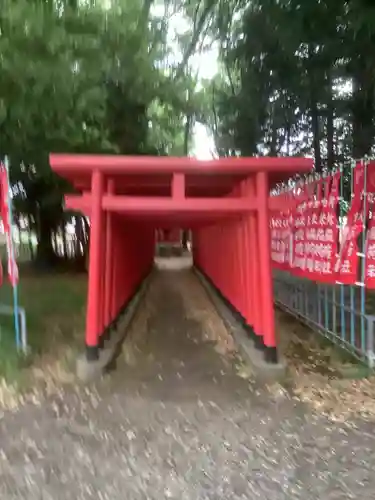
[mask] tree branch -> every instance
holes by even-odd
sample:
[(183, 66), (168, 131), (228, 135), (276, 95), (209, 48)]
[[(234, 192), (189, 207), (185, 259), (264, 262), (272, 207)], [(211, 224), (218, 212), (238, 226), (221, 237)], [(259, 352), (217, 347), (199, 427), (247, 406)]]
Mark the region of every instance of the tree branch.
[(177, 69), (176, 76), (177, 79), (181, 77), (189, 60), (191, 56), (195, 50), (207, 20), (208, 19), (216, 4), (216, 0), (206, 0), (206, 4), (200, 17), (198, 21), (194, 23), (195, 25), (193, 35), (189, 45), (183, 56), (182, 62), (180, 64)]

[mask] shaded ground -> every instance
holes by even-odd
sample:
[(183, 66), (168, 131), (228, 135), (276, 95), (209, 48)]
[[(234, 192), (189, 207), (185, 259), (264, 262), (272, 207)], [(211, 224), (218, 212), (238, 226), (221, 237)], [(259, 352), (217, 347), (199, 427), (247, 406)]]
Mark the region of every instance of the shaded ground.
[(367, 424), (358, 420), (354, 429), (335, 424), (311, 410), (284, 390), (271, 390), (245, 378), (238, 361), (231, 353), (232, 346), (224, 327), (196, 280), (189, 271), (176, 272), (159, 272), (151, 285), (145, 306), (139, 313), (115, 370), (93, 388), (69, 388), (37, 405), (28, 404), (14, 413), (4, 413), (0, 421), (0, 496), (1, 500), (20, 499), (106, 499), (117, 500), (174, 498), (179, 499), (268, 499), (375, 499), (375, 476), (369, 472), (375, 469), (375, 440)]

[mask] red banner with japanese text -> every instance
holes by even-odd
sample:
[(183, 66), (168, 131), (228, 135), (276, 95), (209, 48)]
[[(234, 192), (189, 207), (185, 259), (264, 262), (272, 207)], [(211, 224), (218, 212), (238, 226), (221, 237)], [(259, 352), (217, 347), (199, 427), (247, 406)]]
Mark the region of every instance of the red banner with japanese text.
[(306, 183), (297, 189), (296, 200), (296, 205), (292, 215), (291, 216), (292, 240), (292, 253), (291, 270), (295, 275), (302, 276), (304, 275), (306, 267), (305, 242), (308, 206), (308, 197), (309, 195)]
[(8, 261), (8, 275), (10, 283), (14, 286), (18, 283), (18, 268), (15, 260), (13, 243), (11, 229), (9, 207), (9, 188), (7, 172), (3, 164), (0, 164), (0, 215), (2, 219), (4, 232), (6, 238)]
[(314, 237), (314, 270), (313, 279), (317, 281), (326, 282), (334, 282), (336, 278), (334, 269), (338, 248), (338, 218), (337, 213), (340, 191), (340, 183), (341, 173), (337, 172), (332, 175), (322, 179), (322, 190), (321, 199), (318, 205), (318, 221), (316, 225)]
[(366, 237), (365, 250), (365, 270), (364, 283), (367, 288), (375, 289), (375, 162), (370, 162), (367, 166), (367, 179), (368, 189), (366, 184), (368, 211), (368, 221), (367, 225), (368, 229)]
[[(331, 175), (294, 188), (294, 194), (288, 194), (296, 199), (295, 209), (282, 211), (275, 215), (271, 221), (272, 239), (272, 258), (274, 266), (318, 282), (348, 284), (364, 283), (366, 287), (375, 289), (375, 162), (358, 161), (352, 171), (351, 175), (343, 177), (341, 172), (336, 172)], [(340, 185), (342, 181), (346, 187), (351, 186), (351, 199), (348, 212), (339, 217)], [(280, 194), (287, 199), (288, 195)], [(344, 190), (343, 195), (347, 198)]]
[(282, 227), (284, 220), (283, 215), (280, 211), (279, 213), (273, 214), (271, 218), (271, 257), (274, 268), (284, 269), (284, 255), (282, 239)]
[(291, 240), (292, 234), (290, 220), (290, 209), (288, 208), (288, 204), (290, 197), (289, 193), (279, 195), (280, 201), (285, 203), (285, 210), (275, 213), (271, 217), (271, 258), (274, 267), (284, 270), (289, 270), (290, 266), (291, 244)]
[(306, 260), (306, 267), (304, 276), (315, 280), (317, 272), (316, 265), (316, 253), (317, 239), (319, 227), (319, 219), (321, 207), (323, 181), (320, 179), (312, 183), (309, 198), (307, 202), (306, 217), (306, 224), (305, 237), (304, 252)]
[(372, 217), (369, 221), (368, 228), (366, 243), (365, 252), (365, 277), (364, 282), (366, 287), (373, 289), (375, 288), (375, 221), (374, 204), (372, 204), (371, 209), (371, 213)]
[(367, 195), (365, 200), (366, 206), (366, 218), (367, 232), (366, 236), (364, 258), (365, 258), (364, 275), (364, 283), (367, 288), (375, 289), (375, 162), (369, 162), (366, 169), (367, 173), (366, 180), (366, 191)]
[[(366, 163), (361, 161), (356, 163), (352, 173), (353, 178), (352, 201), (346, 217), (346, 222), (342, 230), (340, 249), (336, 262), (335, 268), (337, 275), (337, 281), (344, 284), (351, 285), (361, 281), (362, 277), (359, 267), (358, 253), (362, 250), (367, 254), (367, 242), (363, 249), (359, 248), (358, 241), (364, 229), (365, 223), (368, 219), (375, 191), (374, 162)], [(367, 268), (364, 273), (367, 277)], [(371, 266), (371, 261), (367, 264)]]
[(338, 231), (337, 207), (339, 199), (340, 171), (331, 176), (319, 179), (312, 184), (312, 192), (309, 193), (309, 197), (307, 202), (300, 207), (304, 212), (304, 217), (299, 219), (299, 223), (304, 222), (303, 248), (299, 243), (302, 237), (302, 232), (300, 227), (296, 227), (295, 237), (296, 239), (296, 246), (303, 255), (300, 254), (300, 261), (302, 264), (297, 272), (299, 275), (315, 281), (331, 282), (335, 280), (334, 271), (334, 267), (337, 250)]

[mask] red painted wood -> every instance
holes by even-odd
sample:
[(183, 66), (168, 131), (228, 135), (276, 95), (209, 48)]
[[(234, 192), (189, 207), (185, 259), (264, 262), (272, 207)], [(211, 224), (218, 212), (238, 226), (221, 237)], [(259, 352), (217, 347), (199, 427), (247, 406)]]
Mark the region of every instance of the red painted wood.
[(98, 342), (100, 324), (100, 306), (101, 262), (101, 248), (102, 228), (103, 214), (100, 202), (104, 187), (103, 176), (100, 172), (94, 172), (92, 178), (92, 198), (91, 221), (90, 237), (89, 258), (89, 275), (88, 286), (87, 309), (86, 334), (86, 342), (87, 346), (93, 347), (97, 346)]
[(270, 347), (276, 347), (275, 326), (273, 304), (273, 290), (271, 262), (271, 247), (270, 236), (269, 217), (267, 211), (268, 204), (267, 202), (269, 194), (267, 175), (263, 172), (258, 172), (256, 178), (256, 189), (260, 205), (257, 216), (258, 242), (258, 257), (256, 261), (259, 267), (260, 280), (259, 282), (261, 318), (260, 325), (265, 346)]
[[(188, 198), (144, 197), (139, 197), (115, 195), (104, 195), (102, 199), (102, 209), (108, 211), (120, 212), (128, 214), (135, 213), (143, 215), (147, 215), (147, 211), (152, 215), (171, 213), (174, 218), (176, 217), (176, 212), (182, 213), (187, 213), (191, 216), (201, 213), (204, 214), (210, 214), (221, 211), (225, 216), (229, 213), (243, 213), (257, 210), (258, 203), (255, 196), (249, 199), (241, 197), (235, 198), (230, 201), (226, 198)], [(82, 195), (65, 195), (65, 205), (67, 209), (80, 211), (89, 216), (92, 203), (91, 194), (85, 193)], [(271, 196), (267, 202), (270, 210), (276, 211), (285, 210), (285, 204)]]
[(216, 174), (232, 173), (247, 174), (254, 173), (259, 171), (287, 173), (292, 174), (296, 172), (309, 172), (314, 164), (311, 158), (291, 157), (239, 157), (221, 158), (210, 160), (200, 160), (188, 157), (163, 157), (141, 156), (98, 155), (50, 154), (50, 165), (54, 171), (62, 174), (70, 172), (77, 173), (98, 170), (106, 174), (119, 175), (126, 173), (143, 174), (168, 173), (172, 174), (179, 173), (191, 174), (196, 173), (200, 176)]
[[(105, 268), (104, 298), (104, 326), (110, 323), (112, 319), (111, 304), (112, 283), (113, 275), (113, 270), (112, 270), (114, 262), (112, 257), (113, 255), (113, 214), (107, 211), (106, 216), (106, 239)], [(113, 194), (115, 189), (113, 180), (109, 180), (107, 186), (107, 194)]]
[(172, 198), (178, 200), (184, 200), (185, 198), (185, 177), (184, 175), (179, 173), (174, 173), (172, 179)]
[(276, 347), (272, 289), (270, 246), (269, 215), (271, 211), (280, 209), (281, 198), (269, 197), (269, 188), (279, 181), (298, 171), (307, 172), (312, 169), (312, 160), (305, 158), (222, 158), (210, 161), (201, 161), (191, 158), (72, 155), (51, 154), (50, 159), (52, 169), (74, 184), (81, 194), (66, 196), (66, 206), (89, 215), (91, 219), (89, 278), (86, 330), (86, 345), (95, 347), (104, 328), (115, 316), (124, 302), (128, 301), (153, 263), (155, 241), (180, 242), (182, 228), (193, 228), (193, 251), (194, 263), (207, 274), (221, 292), (268, 347)]

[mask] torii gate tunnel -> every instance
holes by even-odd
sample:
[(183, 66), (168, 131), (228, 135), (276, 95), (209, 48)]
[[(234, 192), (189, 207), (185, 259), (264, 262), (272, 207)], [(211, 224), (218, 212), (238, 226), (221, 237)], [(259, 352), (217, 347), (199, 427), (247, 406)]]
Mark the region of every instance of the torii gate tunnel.
[(277, 338), (275, 331), (270, 249), (270, 212), (279, 209), (277, 197), (269, 197), (270, 189), (277, 183), (298, 172), (305, 173), (312, 170), (312, 159), (291, 157), (223, 158), (204, 161), (186, 157), (112, 156), (51, 154), (50, 161), (53, 170), (72, 183), (80, 194), (66, 195), (66, 207), (81, 212), (89, 217), (91, 225), (86, 330), (86, 356), (88, 361), (95, 361), (103, 344), (106, 328), (130, 300), (153, 267), (156, 228), (184, 228), (192, 230), (193, 260), (194, 266), (205, 275), (242, 319), (252, 336), (256, 347), (264, 353), (265, 360), (270, 363), (277, 363)]

